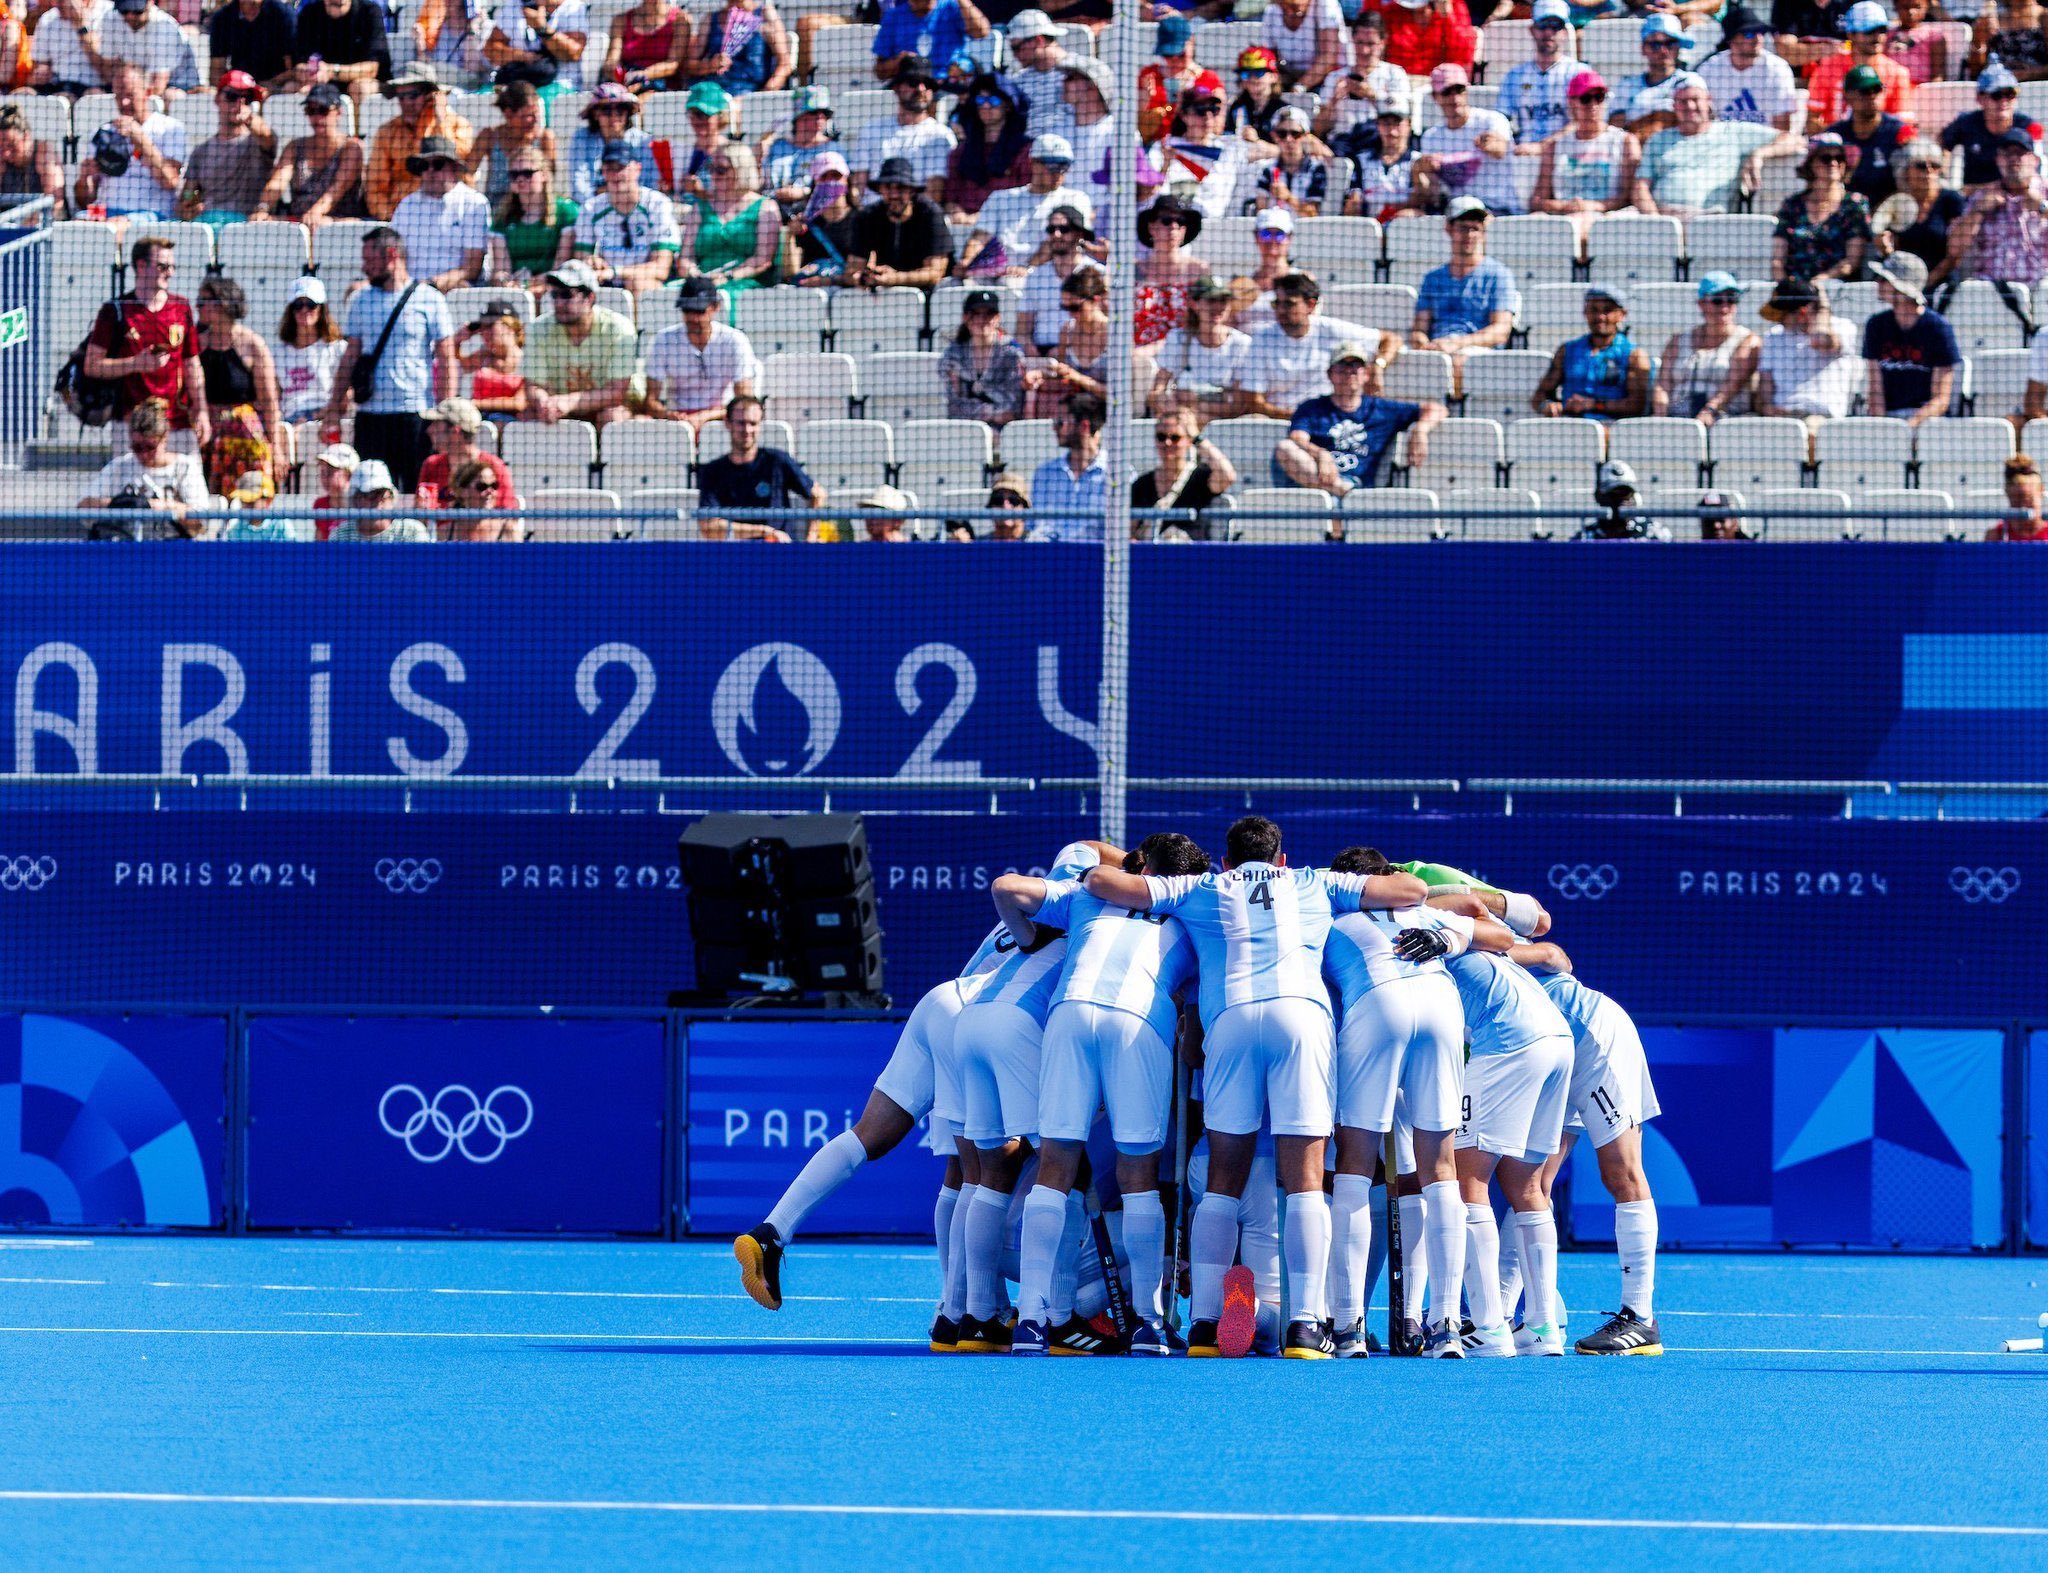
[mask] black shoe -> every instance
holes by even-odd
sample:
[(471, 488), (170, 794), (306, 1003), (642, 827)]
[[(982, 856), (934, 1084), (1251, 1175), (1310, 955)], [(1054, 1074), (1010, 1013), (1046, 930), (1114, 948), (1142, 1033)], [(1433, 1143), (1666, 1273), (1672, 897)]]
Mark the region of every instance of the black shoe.
[(1402, 1325), (1400, 1354), (1409, 1357), (1419, 1357), (1422, 1351), (1423, 1337), (1423, 1326), (1418, 1320), (1404, 1318)]
[(764, 1223), (735, 1239), (732, 1252), (742, 1268), (742, 1287), (761, 1306), (770, 1310), (779, 1310), (782, 1303), (779, 1274), (784, 1247), (774, 1226)]
[(1219, 1342), (1218, 1323), (1214, 1320), (1198, 1320), (1191, 1324), (1187, 1337), (1187, 1356), (1197, 1358), (1217, 1358), (1222, 1356)]
[(1366, 1347), (1370, 1354), (1380, 1355), (1386, 1352), (1383, 1346), (1375, 1334), (1368, 1330), (1365, 1335), (1365, 1341)]
[(1184, 1356), (1189, 1352), (1188, 1342), (1166, 1321), (1141, 1320), (1131, 1337), (1127, 1352), (1135, 1356), (1173, 1357)]
[(1287, 1328), (1283, 1341), (1282, 1356), (1289, 1359), (1326, 1360), (1335, 1357), (1336, 1345), (1328, 1320), (1294, 1320)]
[(942, 1313), (936, 1316), (930, 1332), (929, 1349), (936, 1353), (958, 1353), (958, 1323)]
[(1107, 1329), (1071, 1314), (1064, 1322), (1046, 1331), (1046, 1350), (1050, 1355), (1074, 1357), (1124, 1353), (1123, 1341), (1116, 1335), (1113, 1325)]
[(957, 1348), (960, 1353), (1008, 1353), (1012, 1345), (1012, 1329), (996, 1318), (982, 1320), (966, 1315), (959, 1320)]
[(1365, 1332), (1362, 1319), (1334, 1332), (1334, 1358), (1341, 1359), (1366, 1358), (1371, 1351), (1369, 1335)]
[(1593, 1355), (1662, 1356), (1664, 1351), (1658, 1327), (1654, 1320), (1643, 1321), (1625, 1306), (1599, 1329), (1576, 1342), (1577, 1353)]

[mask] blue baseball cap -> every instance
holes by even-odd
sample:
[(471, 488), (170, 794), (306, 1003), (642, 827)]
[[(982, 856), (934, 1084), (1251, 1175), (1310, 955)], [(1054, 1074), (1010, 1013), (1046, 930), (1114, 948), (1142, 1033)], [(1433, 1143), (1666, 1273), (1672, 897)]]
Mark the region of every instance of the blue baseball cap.
[(1703, 300), (1718, 295), (1741, 295), (1741, 285), (1734, 275), (1725, 271), (1712, 271), (1698, 281), (1696, 297)]
[(1536, 0), (1531, 12), (1531, 26), (1548, 21), (1568, 25), (1570, 21), (1570, 10), (1565, 0)]
[(1981, 73), (1976, 82), (1976, 93), (1986, 95), (2009, 91), (2017, 94), (2019, 85), (2016, 75), (2001, 63), (1990, 65)]
[(1683, 27), (1675, 16), (1669, 13), (1655, 13), (1646, 18), (1640, 31), (1640, 40), (1645, 41), (1658, 37), (1668, 37), (1676, 40), (1682, 45), (1690, 42)]
[(1188, 17), (1178, 14), (1168, 14), (1158, 21), (1155, 37), (1155, 55), (1162, 57), (1176, 55), (1186, 48), (1192, 33), (1192, 25)]
[(1856, 34), (1886, 31), (1890, 25), (1890, 20), (1883, 5), (1874, 0), (1857, 0), (1844, 15), (1840, 25), (1844, 34)]

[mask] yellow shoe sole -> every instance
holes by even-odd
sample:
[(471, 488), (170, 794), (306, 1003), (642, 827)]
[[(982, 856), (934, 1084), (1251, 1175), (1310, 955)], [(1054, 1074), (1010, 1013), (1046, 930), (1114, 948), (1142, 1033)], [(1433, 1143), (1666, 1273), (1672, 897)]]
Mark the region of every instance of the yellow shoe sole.
[(1287, 1348), (1282, 1351), (1283, 1357), (1289, 1359), (1312, 1360), (1326, 1360), (1332, 1357), (1325, 1351), (1302, 1348)]
[(1649, 1357), (1662, 1357), (1665, 1353), (1665, 1348), (1660, 1343), (1630, 1349), (1610, 1352), (1605, 1356), (1600, 1352), (1574, 1348), (1576, 1353), (1597, 1357), (1628, 1357), (1634, 1356)]
[(770, 1291), (764, 1269), (764, 1255), (759, 1242), (750, 1235), (743, 1235), (736, 1238), (733, 1245), (733, 1253), (742, 1270), (742, 1284), (747, 1293), (761, 1306), (772, 1311), (780, 1309), (781, 1299)]
[(1186, 1353), (1188, 1358), (1222, 1358), (1222, 1352), (1218, 1347), (1211, 1345), (1206, 1346), (1190, 1346)]
[(928, 1344), (929, 1350), (934, 1353), (947, 1354), (955, 1354), (960, 1352), (960, 1346), (956, 1343), (944, 1344), (934, 1341)]

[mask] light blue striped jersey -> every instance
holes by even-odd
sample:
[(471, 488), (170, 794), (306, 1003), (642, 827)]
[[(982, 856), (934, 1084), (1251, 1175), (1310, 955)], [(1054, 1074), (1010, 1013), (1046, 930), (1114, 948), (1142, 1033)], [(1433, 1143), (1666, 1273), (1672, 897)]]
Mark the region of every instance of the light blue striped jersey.
[(1037, 914), (1037, 921), (1068, 929), (1068, 956), (1055, 993), (1056, 1002), (1073, 1001), (1090, 1003), (1143, 1016), (1169, 1048), (1176, 1038), (1177, 998), (1197, 975), (1194, 947), (1182, 923), (1161, 913), (1135, 911), (1108, 903), (1087, 893), (1077, 881), (1048, 886), (1046, 901)]
[(1068, 950), (1068, 941), (1062, 937), (1029, 954), (1016, 948), (1013, 940), (995, 966), (977, 977), (978, 987), (970, 994), (962, 988), (966, 1008), (999, 1004), (1021, 1008), (1042, 1027), (1054, 1003), (1058, 981)]
[(1442, 958), (1416, 964), (1401, 959), (1392, 947), (1401, 930), (1415, 928), (1443, 930), (1463, 938), (1452, 942), (1455, 949), (1469, 946), (1474, 927), (1470, 919), (1423, 905), (1394, 910), (1362, 910), (1335, 919), (1324, 950), (1323, 975), (1342, 1014), (1349, 1011), (1369, 990), (1396, 979), (1445, 972)]
[(1571, 1037), (1571, 1028), (1535, 976), (1503, 955), (1469, 949), (1466, 953), (1445, 963), (1458, 988), (1466, 1019), (1468, 1038), (1473, 1056), (1504, 1054), (1547, 1037)]
[[(958, 976), (963, 981), (989, 971), (1017, 949), (1017, 942), (1005, 923), (998, 921), (980, 944)], [(1100, 861), (1093, 849), (1079, 843), (1073, 843), (1061, 848), (1055, 859), (1048, 880), (1062, 882), (1075, 880)]]
[(1253, 862), (1204, 875), (1147, 876), (1152, 911), (1178, 915), (1194, 943), (1200, 971), (1200, 1012), (1205, 1029), (1228, 1007), (1283, 998), (1301, 998), (1331, 1008), (1321, 974), (1322, 953), (1334, 911), (1358, 911), (1366, 876)]
[(1594, 1023), (1602, 1009), (1620, 1010), (1608, 996), (1583, 984), (1570, 974), (1538, 974), (1540, 986), (1565, 1018), (1576, 1039), (1598, 1043), (1599, 1039)]

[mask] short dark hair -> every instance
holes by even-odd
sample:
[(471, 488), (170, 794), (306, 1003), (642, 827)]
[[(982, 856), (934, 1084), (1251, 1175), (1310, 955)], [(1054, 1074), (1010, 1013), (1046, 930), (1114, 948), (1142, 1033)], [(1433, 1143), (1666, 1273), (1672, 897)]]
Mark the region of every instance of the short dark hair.
[(1159, 832), (1148, 836), (1125, 856), (1125, 872), (1165, 876), (1207, 873), (1210, 867), (1210, 860), (1205, 852), (1185, 834), (1174, 832)]
[(740, 409), (750, 406), (762, 410), (765, 414), (765, 403), (763, 399), (753, 394), (737, 394), (728, 401), (725, 407), (725, 413), (728, 420)]
[(1270, 819), (1257, 815), (1247, 815), (1229, 826), (1226, 838), (1226, 857), (1232, 865), (1240, 865), (1251, 862), (1272, 862), (1281, 851), (1282, 841), (1280, 828)]
[(408, 253), (403, 236), (397, 229), (388, 225), (381, 225), (363, 234), (363, 244), (375, 246), (389, 254), (404, 259)]
[(1376, 848), (1361, 846), (1352, 846), (1341, 851), (1332, 862), (1330, 866), (1333, 872), (1378, 875), (1390, 872), (1393, 866)]
[(247, 308), (246, 296), (240, 285), (224, 275), (212, 275), (203, 280), (198, 292), (198, 303), (215, 302), (227, 308), (233, 320), (240, 321), (246, 316)]
[(1283, 275), (1274, 282), (1275, 293), (1285, 293), (1311, 300), (1319, 300), (1322, 291), (1320, 284), (1312, 274), (1297, 270)]
[(1108, 411), (1106, 401), (1099, 395), (1087, 392), (1078, 392), (1068, 396), (1064, 402), (1064, 410), (1069, 417), (1086, 425), (1092, 430), (1101, 431), (1106, 427)]
[(130, 257), (131, 265), (139, 264), (152, 259), (154, 253), (160, 250), (175, 252), (175, 242), (167, 236), (146, 234), (135, 241), (131, 247)]

